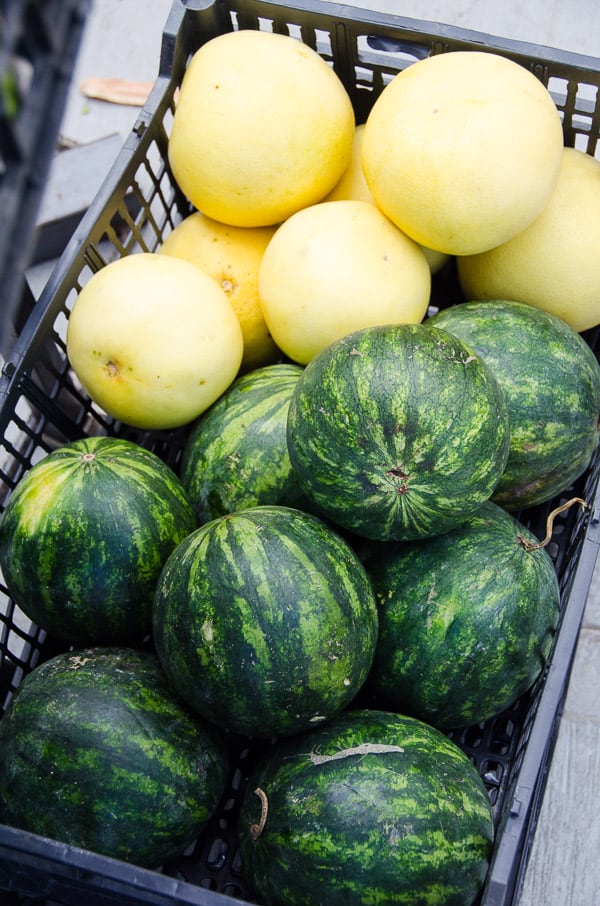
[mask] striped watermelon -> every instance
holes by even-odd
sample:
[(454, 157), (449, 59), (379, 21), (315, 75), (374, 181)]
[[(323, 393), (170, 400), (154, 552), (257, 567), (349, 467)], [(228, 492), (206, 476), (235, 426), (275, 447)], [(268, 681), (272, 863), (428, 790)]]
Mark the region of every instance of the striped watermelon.
[(380, 631), (369, 686), (379, 705), (408, 713), (443, 729), (475, 724), (503, 711), (533, 684), (545, 665), (559, 617), (559, 587), (553, 564), (545, 548), (526, 549), (522, 540), (535, 544), (538, 540), (515, 518), (492, 502), (485, 502), (473, 517), (449, 533), (418, 543), (374, 545), (365, 563), (377, 598), (380, 618)]
[(346, 542), (318, 518), (291, 508), (265, 505), (237, 512), (206, 523), (185, 539), (169, 557), (157, 585), (154, 613), (154, 641), (164, 669), (183, 698), (204, 717), (229, 730), (257, 737), (271, 737), (299, 732), (329, 718), (346, 706), (361, 688), (371, 666), (377, 635), (377, 611), (373, 591), (360, 560)]
[(171, 690), (155, 655), (130, 648), (89, 648), (61, 654), (39, 666), (23, 680), (0, 724), (0, 814), (4, 823), (60, 841), (143, 866), (154, 867), (183, 852), (217, 808), (225, 787), (228, 756), (225, 740), (219, 731), (195, 717)]
[(371, 906), (375, 904), (404, 904), (408, 906), (470, 906), (484, 882), (494, 833), (490, 803), (481, 778), (460, 748), (440, 732), (418, 720), (392, 713), (352, 710), (336, 718), (327, 725), (290, 739), (280, 741), (249, 778), (240, 818), (240, 847), (243, 872), (264, 906), (305, 906), (310, 903), (337, 906)]
[(425, 538), (445, 532), (467, 519), (493, 492), (503, 472), (508, 455), (508, 416), (502, 392), (487, 367), (463, 342), (442, 330), (419, 323), (367, 328), (337, 340), (310, 362), (299, 380), (290, 403), (287, 432), (289, 455), (304, 490), (323, 514), (341, 527), (367, 538), (381, 540)]
[(180, 475), (193, 506), (199, 524), (233, 511), (263, 504), (299, 505), (302, 496), (291, 467), (286, 445), (286, 424), (290, 398), (302, 371), (302, 367), (292, 364), (276, 364), (254, 370), (240, 377), (194, 425), (184, 448)]
[(336, 341), (309, 363), (297, 384), (289, 407), (287, 435), (290, 458), (304, 491), (324, 515), (343, 528), (365, 537), (380, 540), (425, 538), (445, 532), (466, 520), (493, 493), (506, 464), (509, 446), (508, 415), (502, 392), (487, 367), (462, 341), (435, 327), (419, 324), (366, 328)]
[(513, 301), (498, 300), (457, 304), (436, 314), (428, 323), (451, 332), (473, 348), (493, 372), (504, 394), (508, 407), (510, 430), (510, 450), (506, 469), (493, 495), (494, 500), (507, 509), (514, 510), (546, 502), (571, 485), (588, 466), (600, 436), (598, 422), (600, 410), (600, 365), (584, 338), (556, 316), (533, 307)]
[(10, 594), (29, 618), (49, 632), (75, 645), (137, 643), (150, 632), (154, 586), (168, 554), (196, 525), (191, 505), (179, 479), (159, 457), (131, 441), (107, 437), (92, 437), (78, 440), (47, 455), (25, 474), (10, 497), (0, 525), (0, 564)]

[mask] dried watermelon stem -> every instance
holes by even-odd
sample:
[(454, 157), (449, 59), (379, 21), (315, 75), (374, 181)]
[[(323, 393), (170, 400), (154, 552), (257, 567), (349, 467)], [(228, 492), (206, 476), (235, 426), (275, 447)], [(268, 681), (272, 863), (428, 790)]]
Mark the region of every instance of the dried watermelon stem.
[(527, 539), (521, 534), (517, 536), (520, 543), (527, 552), (545, 547), (550, 541), (552, 536), (554, 520), (556, 516), (568, 509), (575, 504), (579, 504), (585, 510), (591, 507), (583, 498), (575, 497), (570, 499), (563, 504), (551, 511), (547, 518), (546, 527), (546, 536), (541, 542), (532, 542)]
[(254, 791), (261, 801), (261, 813), (259, 821), (250, 825), (250, 834), (253, 840), (257, 840), (262, 833), (266, 824), (268, 812), (268, 799), (266, 793), (258, 786)]

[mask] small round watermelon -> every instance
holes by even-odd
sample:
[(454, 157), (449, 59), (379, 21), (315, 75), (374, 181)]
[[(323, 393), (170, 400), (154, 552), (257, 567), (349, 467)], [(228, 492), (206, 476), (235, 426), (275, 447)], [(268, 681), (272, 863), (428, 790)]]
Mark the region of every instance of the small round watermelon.
[(286, 441), (286, 426), (290, 397), (303, 370), (300, 366), (282, 363), (263, 367), (239, 377), (211, 408), (196, 421), (184, 447), (180, 475), (193, 507), (198, 525), (236, 510), (264, 504), (300, 506), (302, 495), (290, 463)]
[(308, 364), (295, 389), (288, 413), (287, 439), (290, 458), (304, 491), (322, 514), (340, 527), (361, 536), (375, 540), (416, 539), (440, 534), (463, 522), (493, 493), (506, 465), (509, 446), (508, 413), (499, 385), (482, 360), (458, 338), (436, 327), (420, 324), (369, 327), (335, 341)]
[(203, 716), (227, 730), (257, 737), (274, 737), (298, 732), (332, 717), (350, 702), (364, 683), (371, 667), (377, 636), (377, 611), (374, 595), (362, 563), (346, 541), (316, 517), (292, 508), (265, 505), (243, 510), (206, 523), (185, 539), (169, 557), (157, 585), (154, 609), (154, 641), (163, 667), (182, 698)]
[(216, 810), (225, 789), (228, 753), (224, 735), (192, 714), (171, 689), (155, 655), (124, 647), (82, 649), (61, 654), (34, 669), (22, 682), (0, 723), (0, 813), (3, 822), (59, 841), (152, 869), (185, 850)]
[(494, 833), (491, 807), (483, 781), (465, 754), (441, 732), (420, 721), (391, 712), (349, 710), (321, 728), (278, 742), (249, 778), (240, 818), (240, 848), (243, 873), (264, 906), (304, 906), (309, 903), (331, 906), (371, 906), (375, 904), (405, 904), (409, 906), (471, 906), (485, 881)]
[(510, 450), (506, 469), (491, 498), (507, 509), (516, 510), (546, 502), (571, 485), (587, 468), (599, 441), (600, 389), (600, 365), (584, 338), (558, 317), (528, 305), (508, 300), (459, 303), (436, 314), (427, 322), (452, 333), (471, 346), (486, 363), (496, 378), (504, 394), (508, 409), (510, 430)]
[(193, 510), (179, 478), (157, 455), (130, 441), (109, 437), (93, 437), (80, 439), (47, 455), (27, 472), (11, 494), (0, 525), (0, 563), (10, 595), (29, 618), (53, 635), (77, 646), (93, 644), (139, 644), (151, 630), (154, 585), (170, 552), (196, 525)]
[(539, 540), (507, 512), (489, 500), (466, 522), (449, 533), (425, 541), (402, 544), (381, 544), (372, 548), (366, 562), (379, 607), (380, 631), (369, 686), (378, 704), (413, 715), (442, 729), (469, 726), (499, 714), (532, 686), (546, 663), (559, 617), (560, 597), (556, 571), (544, 547), (528, 548)]

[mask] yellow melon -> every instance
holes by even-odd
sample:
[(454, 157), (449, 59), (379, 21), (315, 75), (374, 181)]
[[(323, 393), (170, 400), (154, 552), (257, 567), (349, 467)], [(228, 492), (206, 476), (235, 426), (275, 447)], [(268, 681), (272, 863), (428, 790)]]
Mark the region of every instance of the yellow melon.
[[(346, 200), (359, 200), (376, 203), (366, 181), (362, 165), (362, 146), (364, 135), (364, 124), (359, 124), (355, 130), (350, 163), (339, 181), (334, 188), (323, 201)], [(424, 253), (432, 274), (437, 273), (449, 259), (449, 255), (426, 247), (422, 247)]]
[(198, 266), (221, 285), (240, 323), (244, 342), (244, 350), (241, 369), (245, 371), (272, 363), (280, 355), (280, 351), (271, 337), (263, 317), (258, 294), (258, 273), (263, 254), (275, 230), (276, 226), (248, 228), (235, 227), (218, 222), (199, 212), (194, 212), (179, 223), (160, 248), (159, 253), (181, 258)]
[(204, 44), (193, 56), (183, 77), (167, 153), (177, 183), (196, 208), (214, 219), (236, 226), (261, 226), (280, 223), (298, 209), (321, 200), (341, 177), (349, 161), (355, 120), (351, 101), (340, 79), (318, 53), (294, 37), (270, 32), (247, 29), (222, 34)]
[(577, 331), (582, 331), (600, 324), (600, 161), (579, 150), (564, 148), (559, 178), (554, 191), (542, 214), (527, 228), (508, 242), (481, 254), (457, 259), (458, 274), (463, 291), (468, 298), (478, 300), (505, 298), (523, 302), (549, 312), (561, 318)]
[(236, 377), (242, 357), (243, 343), (240, 325), (221, 287), (214, 280), (191, 263), (164, 255), (141, 253), (115, 260), (96, 272), (83, 287), (74, 304), (67, 326), (67, 353), (74, 372), (89, 395), (106, 413), (127, 424), (146, 429), (166, 429), (180, 426), (194, 419), (214, 402)]
[(431, 276), (427, 262), (421, 248), (404, 234), (371, 202), (340, 200), (318, 203), (294, 214), (277, 229), (264, 254), (259, 271), (259, 293), (265, 320), (278, 346), (293, 360), (304, 365), (333, 340), (360, 328), (379, 324), (420, 322), (426, 314), (430, 298)]
[(454, 51), (419, 60), (394, 77), (377, 99), (366, 121), (362, 157), (366, 180), (380, 209), (399, 227), (421, 245), (450, 254), (463, 255), (479, 253), (509, 240), (533, 221), (545, 207), (558, 177), (563, 145), (562, 129), (559, 114), (547, 89), (529, 70), (502, 56), (487, 51)]

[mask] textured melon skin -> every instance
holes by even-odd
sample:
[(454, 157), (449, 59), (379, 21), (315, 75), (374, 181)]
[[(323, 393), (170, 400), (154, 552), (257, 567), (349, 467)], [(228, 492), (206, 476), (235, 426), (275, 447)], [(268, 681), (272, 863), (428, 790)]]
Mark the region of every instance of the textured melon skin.
[(513, 301), (498, 300), (494, 301), (461, 303), (437, 313), (428, 323), (453, 333), (474, 349), (492, 371), (504, 393), (508, 410), (511, 436), (509, 457), (505, 471), (491, 499), (508, 509), (513, 510), (546, 502), (572, 484), (587, 468), (599, 440), (600, 390), (600, 365), (586, 341), (562, 320), (547, 312)]
[(191, 505), (179, 478), (158, 456), (129, 441), (105, 436), (80, 439), (49, 454), (26, 473), (10, 497), (0, 525), (0, 563), (10, 594), (28, 617), (47, 631), (75, 645), (104, 644), (138, 644), (150, 631), (154, 586), (168, 554), (196, 525)]
[(225, 787), (228, 753), (224, 737), (214, 728), (198, 720), (172, 691), (155, 655), (130, 648), (89, 648), (61, 654), (39, 666), (22, 681), (0, 725), (0, 817), (3, 823), (142, 866), (154, 867), (183, 852), (217, 808)]
[(286, 442), (286, 424), (290, 398), (302, 371), (302, 367), (292, 364), (276, 364), (252, 371), (239, 378), (193, 426), (184, 449), (180, 475), (194, 509), (198, 525), (227, 513), (257, 505), (269, 504), (299, 506), (303, 497), (291, 467)]
[[(280, 742), (249, 779), (240, 818), (240, 842), (243, 871), (265, 906), (359, 906), (381, 903), (409, 906), (470, 906), (484, 882), (494, 833), (490, 805), (483, 782), (464, 753), (439, 731), (411, 718), (392, 713), (353, 710), (345, 713), (320, 729)], [(266, 823), (260, 835), (252, 834), (251, 825), (260, 825), (261, 803), (256, 788), (265, 792), (268, 805)]]
[(539, 540), (507, 512), (492, 502), (485, 502), (474, 517), (447, 534), (418, 543), (373, 545), (365, 562), (376, 594), (381, 621), (375, 658), (368, 685), (378, 705), (410, 714), (441, 728), (466, 727), (492, 717), (508, 707), (535, 682), (546, 663), (558, 621), (560, 599), (558, 583), (553, 564), (545, 549), (525, 550), (519, 537), (535, 543)]
[(185, 539), (169, 557), (157, 585), (154, 610), (154, 639), (160, 660), (173, 685), (193, 709), (225, 729), (259, 738), (297, 733), (336, 714), (352, 700), (365, 681), (372, 662), (377, 634), (377, 609), (371, 585), (360, 560), (345, 541), (318, 518), (287, 507), (263, 506), (237, 512), (206, 523)]
[(450, 530), (468, 518), (494, 491), (506, 464), (509, 446), (508, 415), (502, 392), (487, 367), (464, 343), (446, 332), (420, 324), (366, 328), (336, 341), (308, 364), (295, 389), (288, 413), (287, 437), (290, 459), (306, 494), (324, 515), (341, 527), (363, 537), (379, 540), (426, 538)]

